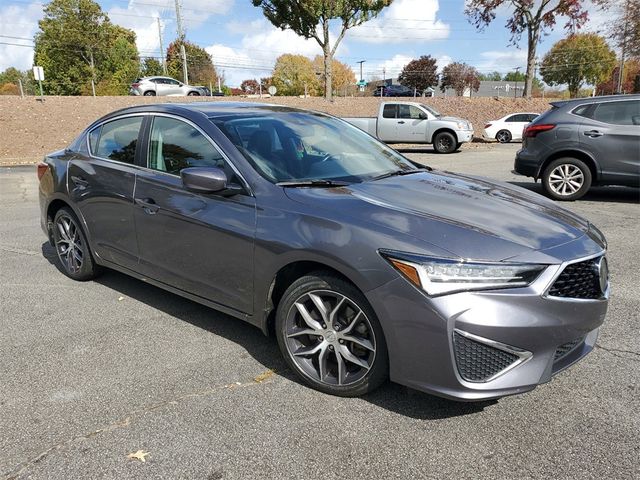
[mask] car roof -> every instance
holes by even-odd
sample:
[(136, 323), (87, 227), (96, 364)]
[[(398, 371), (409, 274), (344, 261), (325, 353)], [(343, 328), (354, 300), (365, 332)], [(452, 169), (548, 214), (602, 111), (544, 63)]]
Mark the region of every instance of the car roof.
[(640, 94), (622, 94), (618, 95), (613, 95), (592, 97), (588, 97), (573, 99), (554, 101), (549, 104), (555, 107), (559, 107), (575, 105), (586, 103), (595, 103), (620, 100), (625, 100), (640, 99)]

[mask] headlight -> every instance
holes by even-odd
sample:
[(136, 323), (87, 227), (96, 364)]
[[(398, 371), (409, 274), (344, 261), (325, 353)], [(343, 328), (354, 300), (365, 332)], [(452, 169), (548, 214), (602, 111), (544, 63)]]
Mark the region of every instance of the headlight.
[(385, 250), (380, 250), (381, 255), (409, 281), (430, 295), (434, 296), (462, 291), (524, 287), (530, 285), (542, 272), (548, 266), (537, 264), (505, 263), (501, 262), (494, 263), (467, 261), (421, 256)]

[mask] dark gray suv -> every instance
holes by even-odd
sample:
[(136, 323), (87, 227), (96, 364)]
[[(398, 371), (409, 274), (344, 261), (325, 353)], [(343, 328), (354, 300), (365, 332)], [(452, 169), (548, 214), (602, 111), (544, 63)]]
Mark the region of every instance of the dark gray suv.
[(515, 173), (542, 180), (545, 193), (557, 200), (575, 200), (583, 196), (592, 185), (609, 185), (640, 186), (640, 95), (624, 95), (577, 99), (550, 103), (553, 107), (526, 127), (523, 133), (523, 148), (516, 154)]

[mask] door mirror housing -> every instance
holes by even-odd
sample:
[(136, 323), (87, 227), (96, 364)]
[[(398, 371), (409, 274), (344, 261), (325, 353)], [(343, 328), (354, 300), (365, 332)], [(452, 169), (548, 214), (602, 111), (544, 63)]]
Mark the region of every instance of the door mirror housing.
[(180, 175), (184, 186), (187, 190), (195, 193), (210, 194), (220, 194), (226, 191), (228, 179), (225, 173), (222, 169), (215, 167), (189, 167), (181, 170)]
[(424, 120), (428, 119), (428, 115), (426, 113), (422, 112), (420, 112), (419, 115), (419, 119)]

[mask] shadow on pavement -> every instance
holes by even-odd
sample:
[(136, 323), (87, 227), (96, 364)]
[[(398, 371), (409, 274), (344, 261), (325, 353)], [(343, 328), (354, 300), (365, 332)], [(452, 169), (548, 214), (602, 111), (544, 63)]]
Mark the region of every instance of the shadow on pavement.
[[(607, 186), (601, 187), (592, 187), (585, 196), (575, 202), (589, 201), (600, 202), (631, 203), (640, 204), (640, 189), (629, 187)], [(518, 186), (542, 195), (545, 195), (540, 182), (535, 183), (532, 181), (509, 181), (508, 183)], [(561, 206), (565, 202), (559, 202)]]
[[(274, 337), (265, 337), (259, 329), (247, 323), (121, 273), (108, 269), (94, 281), (125, 296), (136, 300), (213, 334), (227, 339), (243, 347), (252, 357), (266, 368), (274, 371), (280, 376), (299, 384), (303, 383), (288, 367), (282, 357)], [(460, 403), (440, 398), (412, 390), (393, 383), (387, 383), (374, 392), (361, 398), (375, 405), (398, 414), (424, 420), (442, 419), (481, 412), (487, 406), (497, 402)], [(61, 271), (54, 248), (48, 243), (43, 243), (42, 248), (43, 257)]]

